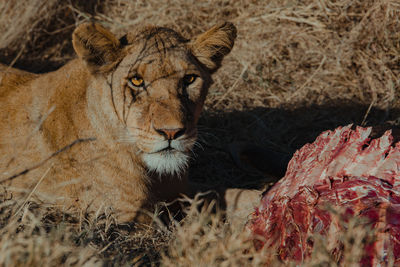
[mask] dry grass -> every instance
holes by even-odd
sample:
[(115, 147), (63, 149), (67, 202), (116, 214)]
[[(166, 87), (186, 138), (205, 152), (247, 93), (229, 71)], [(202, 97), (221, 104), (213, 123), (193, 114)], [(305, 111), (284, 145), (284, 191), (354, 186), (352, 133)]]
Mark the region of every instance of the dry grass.
[[(227, 146), (235, 142), (249, 142), (284, 152), (291, 152), (314, 139), (321, 131), (350, 123), (369, 125), (378, 125), (382, 128), (399, 128), (400, 118), (400, 3), (396, 0), (304, 0), (238, 1), (230, 0), (204, 1), (184, 0), (158, 1), (131, 1), (125, 0), (89, 1), (34, 0), (30, 1), (4, 1), (0, 3), (0, 61), (34, 72), (42, 72), (55, 69), (73, 57), (70, 35), (76, 25), (86, 20), (96, 19), (119, 34), (144, 23), (173, 27), (188, 37), (201, 32), (222, 20), (231, 20), (238, 28), (238, 38), (232, 53), (225, 59), (222, 69), (216, 74), (199, 127), (203, 149), (199, 149), (191, 168), (191, 182), (200, 190), (233, 187), (256, 187), (263, 183), (263, 176), (252, 176), (236, 167), (230, 157)], [(260, 266), (274, 254), (267, 251), (255, 252), (242, 229), (223, 221), (220, 214), (215, 215), (205, 211), (199, 213), (191, 208), (185, 223), (173, 225), (167, 229), (157, 225), (138, 230), (134, 225), (123, 226), (114, 224), (111, 214), (90, 218), (27, 204), (17, 215), (18, 203), (4, 195), (0, 205), (0, 265), (24, 265), (112, 265), (221, 266), (249, 265)], [(349, 266), (355, 265), (358, 245), (353, 240), (365, 240), (367, 230), (352, 225), (342, 238), (346, 248), (341, 260)], [(335, 265), (339, 259), (332, 257), (326, 246), (318, 245), (310, 264), (317, 266)]]

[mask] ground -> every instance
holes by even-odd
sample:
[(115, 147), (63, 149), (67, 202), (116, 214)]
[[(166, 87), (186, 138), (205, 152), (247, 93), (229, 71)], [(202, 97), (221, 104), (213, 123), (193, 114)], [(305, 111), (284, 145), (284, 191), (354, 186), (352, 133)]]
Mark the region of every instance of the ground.
[[(188, 38), (207, 29), (216, 23), (225, 20), (233, 22), (238, 27), (238, 37), (233, 51), (224, 59), (223, 66), (215, 75), (215, 82), (211, 89), (199, 125), (201, 147), (197, 147), (190, 171), (191, 183), (203, 191), (209, 189), (263, 186), (268, 179), (260, 174), (249, 173), (237, 167), (232, 159), (229, 148), (233, 143), (246, 143), (289, 154), (315, 138), (322, 131), (351, 123), (366, 126), (376, 126), (378, 134), (389, 128), (396, 130), (400, 127), (400, 3), (396, 0), (366, 1), (346, 0), (293, 0), (249, 1), (241, 0), (193, 1), (175, 0), (163, 2), (154, 0), (146, 1), (113, 0), (99, 1), (78, 1), (44, 0), (18, 1), (0, 2), (0, 62), (33, 72), (39, 73), (54, 70), (75, 56), (69, 39), (75, 26), (85, 21), (95, 20), (120, 34), (138, 25), (151, 24), (172, 27)], [(186, 266), (260, 265), (267, 256), (254, 251), (241, 229), (226, 224), (218, 213), (214, 215), (192, 209), (185, 223), (166, 228), (157, 224), (138, 231), (131, 230), (137, 226), (114, 225), (112, 216), (103, 215), (97, 218), (75, 217), (53, 209), (36, 208), (33, 203), (20, 208), (6, 193), (0, 206), (0, 263), (7, 265), (34, 265), (53, 266), (62, 263), (68, 265), (95, 265), (108, 264)], [(314, 264), (335, 264), (338, 259), (329, 258), (329, 254), (322, 248), (313, 259)], [(349, 248), (348, 255), (356, 255)]]

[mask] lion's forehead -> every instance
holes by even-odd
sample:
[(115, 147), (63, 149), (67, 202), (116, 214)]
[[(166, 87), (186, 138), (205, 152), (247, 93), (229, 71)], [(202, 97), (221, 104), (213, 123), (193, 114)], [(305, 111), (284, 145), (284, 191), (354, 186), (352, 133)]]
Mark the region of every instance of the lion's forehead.
[(173, 30), (160, 27), (151, 27), (143, 29), (136, 32), (132, 32), (127, 35), (129, 50), (140, 50), (140, 55), (142, 58), (147, 57), (153, 55), (161, 56), (166, 56), (169, 51), (174, 51), (178, 50), (182, 51), (186, 49), (187, 41), (179, 34)]
[(192, 60), (186, 47), (176, 47), (169, 49), (164, 49), (164, 44), (158, 44), (163, 47), (156, 48), (155, 46), (151, 46), (145, 47), (146, 43), (132, 48), (124, 59), (122, 66), (127, 67), (130, 74), (140, 74), (143, 78), (148, 79), (171, 78), (182, 77), (188, 72), (197, 70), (197, 65)]
[(179, 56), (175, 55), (171, 55), (170, 57), (160, 58), (162, 57), (154, 58), (152, 60), (148, 61), (143, 64), (139, 64), (137, 71), (146, 79), (156, 78), (159, 79), (161, 78), (164, 79), (172, 78), (170, 79), (180, 78), (191, 68), (191, 64), (183, 58)]

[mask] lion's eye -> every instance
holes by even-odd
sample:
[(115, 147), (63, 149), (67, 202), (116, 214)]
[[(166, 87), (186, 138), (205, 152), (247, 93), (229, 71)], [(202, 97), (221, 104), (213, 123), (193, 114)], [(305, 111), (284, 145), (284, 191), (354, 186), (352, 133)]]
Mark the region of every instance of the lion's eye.
[(187, 86), (191, 84), (197, 79), (197, 75), (192, 74), (190, 75), (185, 75), (183, 79), (184, 85)]
[(136, 87), (140, 87), (144, 86), (144, 82), (143, 78), (137, 75), (136, 75), (131, 78), (130, 77), (129, 83), (134, 86)]

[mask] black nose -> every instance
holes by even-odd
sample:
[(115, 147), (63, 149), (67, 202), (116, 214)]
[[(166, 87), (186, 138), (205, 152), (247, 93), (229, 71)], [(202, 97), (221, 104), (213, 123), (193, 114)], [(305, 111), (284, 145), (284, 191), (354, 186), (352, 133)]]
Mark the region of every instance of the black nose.
[(155, 129), (159, 134), (164, 136), (165, 138), (169, 140), (173, 140), (176, 139), (184, 134), (186, 130), (186, 128), (176, 128), (174, 129)]

